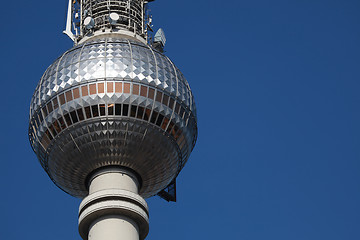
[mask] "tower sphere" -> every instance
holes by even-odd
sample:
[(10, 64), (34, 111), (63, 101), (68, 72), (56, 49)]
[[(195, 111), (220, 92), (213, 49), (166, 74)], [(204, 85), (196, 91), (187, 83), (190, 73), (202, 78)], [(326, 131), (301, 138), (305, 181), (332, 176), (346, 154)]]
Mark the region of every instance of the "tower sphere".
[(82, 198), (88, 195), (88, 179), (95, 170), (107, 166), (120, 166), (131, 170), (136, 173), (141, 182), (140, 195), (145, 198), (156, 194), (167, 186), (178, 174), (186, 162), (195, 144), (197, 136), (197, 122), (194, 98), (187, 82), (183, 75), (167, 57), (147, 44), (130, 37), (114, 37), (105, 34), (98, 37), (94, 37), (75, 46), (60, 56), (45, 72), (37, 86), (31, 101), (29, 133), (30, 143), (42, 166), (56, 185), (71, 195)]

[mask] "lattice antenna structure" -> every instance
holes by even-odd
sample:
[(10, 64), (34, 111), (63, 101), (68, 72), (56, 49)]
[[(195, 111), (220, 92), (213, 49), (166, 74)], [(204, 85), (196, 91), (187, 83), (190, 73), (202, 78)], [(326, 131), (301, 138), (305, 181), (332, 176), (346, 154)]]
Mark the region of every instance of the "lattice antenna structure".
[(61, 189), (71, 195), (82, 199), (79, 209), (79, 233), (84, 240), (116, 240), (120, 239), (129, 240), (145, 239), (149, 230), (149, 212), (145, 199), (157, 195), (168, 201), (176, 201), (176, 178), (187, 162), (196, 142), (197, 136), (197, 121), (194, 97), (187, 81), (179, 69), (162, 51), (167, 40), (161, 28), (150, 43), (147, 34), (153, 31), (151, 17), (146, 12), (147, 4), (152, 1), (136, 0), (69, 0), (68, 14), (64, 32), (75, 42), (74, 46), (59, 57), (47, 69), (37, 85), (30, 104), (29, 135), (30, 143), (42, 166), (54, 183)]
[(69, 0), (65, 33), (76, 43), (94, 36), (109, 33), (115, 32), (134, 37), (141, 41), (146, 41), (148, 37), (147, 34), (147, 30), (149, 25), (146, 13), (148, 3), (154, 1), (154, 0), (85, 0)]

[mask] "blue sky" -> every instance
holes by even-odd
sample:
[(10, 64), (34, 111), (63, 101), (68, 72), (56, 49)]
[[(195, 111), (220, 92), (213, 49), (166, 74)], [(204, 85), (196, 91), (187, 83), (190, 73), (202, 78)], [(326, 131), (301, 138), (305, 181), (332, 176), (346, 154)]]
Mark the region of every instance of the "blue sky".
[[(228, 1), (198, 0), (168, 1), (158, 0), (151, 4), (155, 28), (163, 27), (167, 36), (166, 53), (182, 71), (188, 80), (196, 98), (198, 113), (199, 139), (190, 160), (178, 179), (178, 203), (168, 203), (156, 197), (148, 199), (150, 210), (150, 233), (147, 239), (168, 239), (311, 240), (325, 239), (330, 240), (360, 240), (360, 126), (360, 67), (360, 2), (355, 0), (278, 0)], [(4, 1), (0, 18), (1, 33), (2, 110), (1, 121), (2, 135), (0, 139), (2, 168), (0, 179), (1, 198), (0, 239), (26, 239), (47, 240), (80, 239), (77, 230), (77, 210), (80, 200), (65, 194), (52, 183), (42, 169), (31, 149), (27, 136), (29, 103), (37, 82), (45, 70), (59, 55), (72, 46), (72, 42), (63, 34), (67, 1), (42, 1)]]

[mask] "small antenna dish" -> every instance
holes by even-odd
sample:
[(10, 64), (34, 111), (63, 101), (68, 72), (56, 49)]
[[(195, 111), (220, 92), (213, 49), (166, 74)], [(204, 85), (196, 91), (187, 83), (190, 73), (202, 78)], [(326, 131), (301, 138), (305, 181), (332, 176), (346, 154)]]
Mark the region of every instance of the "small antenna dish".
[(93, 18), (88, 16), (88, 17), (85, 18), (84, 23), (84, 24), (86, 28), (87, 29), (89, 30), (93, 28), (95, 24), (95, 22)]
[(116, 25), (120, 18), (119, 14), (115, 13), (110, 13), (109, 16), (109, 23), (112, 25)]

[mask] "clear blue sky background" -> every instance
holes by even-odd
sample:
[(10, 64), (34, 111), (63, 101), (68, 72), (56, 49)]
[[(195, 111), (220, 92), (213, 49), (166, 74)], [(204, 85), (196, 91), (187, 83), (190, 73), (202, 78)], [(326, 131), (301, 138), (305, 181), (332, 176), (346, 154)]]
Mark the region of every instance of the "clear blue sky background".
[[(158, 0), (151, 4), (155, 27), (163, 27), (167, 35), (167, 54), (185, 74), (195, 95), (198, 111), (199, 139), (190, 160), (178, 179), (178, 203), (168, 203), (156, 197), (148, 200), (151, 212), (149, 240), (220, 239), (261, 240), (360, 240), (360, 110), (360, 0), (230, 0), (226, 1), (204, 0)], [(0, 17), (1, 35), (0, 41), (1, 95), (2, 108), (1, 115), (0, 239), (19, 239), (53, 240), (80, 239), (77, 230), (77, 209), (80, 201), (65, 194), (52, 183), (42, 169), (30, 147), (27, 137), (29, 103), (37, 82), (45, 70), (59, 55), (72, 46), (72, 42), (63, 34), (67, 1), (20, 1), (3, 1)]]

